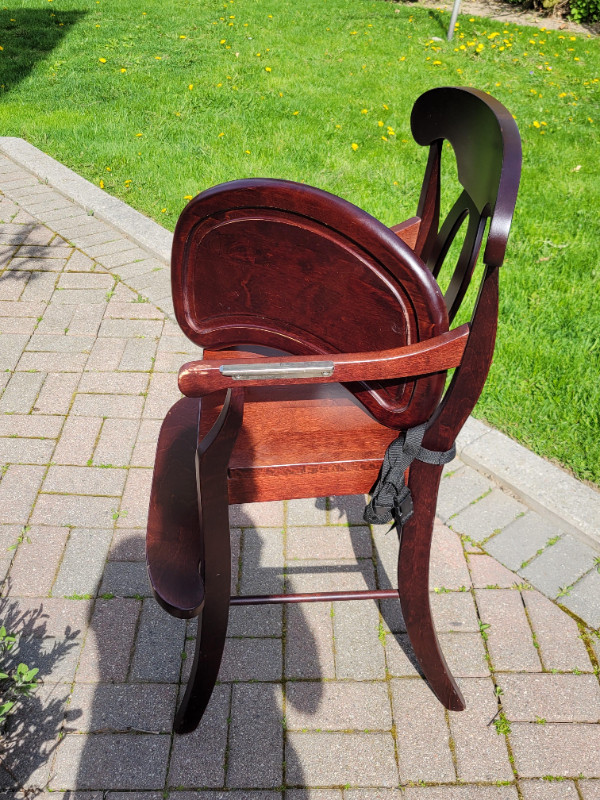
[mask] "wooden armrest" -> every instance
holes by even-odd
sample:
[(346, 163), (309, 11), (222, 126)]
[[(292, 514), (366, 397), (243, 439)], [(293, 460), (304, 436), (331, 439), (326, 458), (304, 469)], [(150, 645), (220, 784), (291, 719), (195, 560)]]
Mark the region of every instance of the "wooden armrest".
[(421, 224), (421, 217), (413, 217), (389, 228), (414, 251), (416, 244)]
[(378, 352), (250, 359), (244, 358), (195, 361), (184, 364), (180, 369), (178, 381), (180, 392), (189, 397), (202, 397), (212, 392), (237, 386), (280, 385), (382, 380), (416, 376), (438, 372), (459, 366), (468, 339), (470, 327), (466, 324), (440, 336), (408, 346)]

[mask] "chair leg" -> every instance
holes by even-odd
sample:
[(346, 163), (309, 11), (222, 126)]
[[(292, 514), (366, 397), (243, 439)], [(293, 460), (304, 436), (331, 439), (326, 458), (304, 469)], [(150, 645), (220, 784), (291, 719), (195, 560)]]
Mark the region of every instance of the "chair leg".
[(196, 462), (201, 536), (203, 540), (203, 558), (201, 568), (205, 590), (204, 606), (199, 618), (195, 654), (185, 694), (175, 718), (174, 728), (177, 733), (189, 733), (197, 727), (208, 704), (216, 682), (222, 658), (228, 622), (231, 574), (231, 552), (228, 507), (227, 465), (242, 421), (243, 409), (243, 390), (229, 391), (219, 418), (198, 448)]
[(399, 597), (409, 639), (422, 670), (433, 692), (444, 706), (451, 710), (459, 711), (465, 709), (465, 701), (446, 663), (439, 644), (432, 619), (429, 598), (429, 573), (430, 551), (437, 497), (442, 467), (416, 461), (411, 465), (409, 482), (414, 506), (414, 515), (403, 528), (401, 539), (398, 565)]

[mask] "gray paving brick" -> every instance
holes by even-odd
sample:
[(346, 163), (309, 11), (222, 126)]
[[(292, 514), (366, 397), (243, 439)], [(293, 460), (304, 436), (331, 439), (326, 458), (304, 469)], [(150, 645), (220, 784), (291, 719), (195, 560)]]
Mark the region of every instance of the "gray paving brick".
[(582, 794), (583, 800), (599, 800), (600, 796), (600, 781), (596, 780), (580, 780), (579, 784)]
[(261, 637), (282, 636), (283, 609), (281, 605), (266, 605), (262, 606), (230, 606), (228, 636), (249, 637)]
[(177, 383), (170, 374), (154, 373), (151, 378), (143, 414), (144, 418), (152, 418), (163, 419), (172, 405), (182, 397), (177, 387)]
[(59, 436), (65, 417), (56, 415), (26, 415), (13, 414), (9, 415), (0, 415), (0, 436), (15, 436), (27, 438), (56, 438)]
[(291, 560), (298, 559), (323, 559), (327, 560), (369, 558), (372, 554), (371, 535), (368, 527), (320, 526), (322, 527), (288, 527), (286, 539), (286, 558)]
[(170, 733), (174, 717), (176, 694), (176, 687), (168, 684), (80, 684), (75, 685), (71, 698), (69, 715), (74, 724), (69, 725), (70, 729), (84, 733), (97, 732), (125, 732), (129, 730), (157, 733)]
[(534, 722), (541, 719), (551, 722), (600, 722), (600, 689), (596, 677), (592, 675), (562, 674), (546, 674), (532, 675), (498, 675), (498, 684), (503, 688), (502, 704), (507, 716), (511, 721)]
[(130, 462), (131, 466), (148, 467), (153, 467), (154, 463), (159, 432), (162, 422), (161, 420), (142, 420), (138, 428), (138, 432)]
[(87, 255), (78, 250), (75, 249), (69, 260), (65, 269), (66, 272), (81, 272), (96, 271), (101, 272), (105, 270), (91, 258)]
[[(441, 649), (452, 673), (456, 677), (485, 677), (489, 675), (490, 670), (486, 660), (484, 647), (479, 634), (467, 633), (438, 634)], [(421, 673), (417, 666), (416, 657), (407, 636), (403, 634), (386, 636), (385, 643), (387, 669), (390, 675), (396, 677), (415, 677)]]
[(307, 525), (311, 526), (320, 525), (325, 525), (327, 521), (326, 498), (320, 498), (316, 499), (310, 498), (305, 499), (295, 499), (287, 501), (287, 524), (290, 526), (300, 526)]
[(138, 619), (142, 605), (140, 601), (132, 599), (98, 599), (95, 603), (89, 629), (82, 652), (76, 676), (78, 682), (123, 682), (127, 678), (133, 651)]
[(285, 800), (342, 800), (342, 791), (337, 789), (316, 789), (305, 788), (301, 789), (290, 789), (285, 792)]
[(328, 506), (329, 510), (328, 515), (330, 524), (365, 525), (363, 515), (367, 499), (365, 495), (345, 495), (343, 496), (333, 496), (328, 498)]
[(561, 588), (569, 586), (591, 569), (594, 565), (598, 552), (586, 544), (576, 539), (570, 534), (565, 534), (559, 541), (546, 549), (526, 567), (519, 572), (526, 580), (547, 596), (557, 597)]
[(50, 783), (50, 789), (67, 789), (72, 788), (91, 789), (102, 788), (109, 785), (114, 789), (160, 789), (164, 786), (170, 742), (170, 735), (115, 735), (99, 734), (87, 736), (71, 734), (64, 737), (58, 748), (54, 763), (54, 773)]
[(89, 335), (96, 337), (101, 322), (104, 306), (103, 304), (88, 305), (84, 304), (74, 306), (74, 312), (68, 330), (68, 335)]
[(47, 335), (35, 333), (28, 342), (27, 347), (27, 351), (63, 353), (88, 353), (93, 345), (94, 341), (93, 336), (57, 335)]
[(115, 373), (108, 375), (98, 372), (86, 372), (82, 377), (79, 386), (79, 391), (83, 393), (105, 393), (129, 395), (139, 395), (147, 389), (149, 378), (148, 373), (141, 372), (119, 373)]
[(435, 628), (438, 633), (453, 632), (479, 632), (479, 622), (473, 597), (470, 592), (449, 592), (437, 594), (430, 592), (430, 601)]
[(0, 302), (0, 317), (10, 316), (25, 317), (32, 317), (36, 318), (43, 315), (46, 307), (45, 303), (37, 302), (32, 302), (24, 303), (20, 301), (18, 302)]
[(501, 671), (518, 671), (535, 672), (542, 671), (537, 651), (534, 646), (531, 630), (526, 616), (520, 592), (513, 590), (476, 590), (476, 600), (482, 622), (490, 627), (486, 631), (488, 638), (487, 644), (494, 668)]
[(127, 475), (126, 470), (94, 467), (60, 466), (50, 466), (43, 485), (43, 492), (69, 494), (119, 497), (122, 493)]
[(18, 251), (19, 255), (13, 258), (9, 265), (9, 270), (32, 272), (61, 272), (66, 264), (66, 258), (35, 257), (31, 251), (34, 248), (29, 248), (29, 253), (25, 252), (23, 247)]
[(490, 723), (498, 711), (498, 703), (492, 678), (462, 678), (458, 682), (467, 704), (466, 710), (459, 712), (449, 712), (450, 727), (453, 739), (459, 779), (466, 782), (491, 782), (512, 780), (513, 776), (505, 738), (497, 733), (494, 725)]
[(177, 620), (171, 617), (152, 599), (144, 600), (131, 673), (132, 679), (137, 681), (162, 682), (171, 683), (178, 680), (181, 666), (181, 654), (184, 650), (185, 624), (183, 620)]
[(93, 464), (119, 466), (128, 466), (136, 439), (139, 423), (137, 419), (106, 419), (103, 424), (101, 435), (95, 450), (93, 460)]
[(387, 685), (383, 683), (351, 682), (306, 682), (288, 682), (286, 686), (286, 721), (288, 730), (389, 730), (392, 726), (391, 711)]
[(471, 586), (471, 580), (460, 539), (455, 532), (443, 525), (435, 524), (433, 534), (431, 550), (429, 585), (430, 590), (435, 588), (458, 589)]
[(242, 555), (241, 594), (258, 594), (279, 593), (283, 592), (283, 536), (280, 530), (271, 530), (266, 528), (244, 530), (242, 541)]
[(67, 464), (85, 466), (92, 457), (97, 438), (102, 424), (102, 418), (76, 417), (69, 416), (66, 421), (59, 440), (53, 455), (53, 461), (57, 464)]
[[(18, 301), (26, 285), (28, 279), (26, 275), (5, 273), (0, 280), (0, 300), (5, 301)], [(10, 332), (5, 329), (3, 332), (5, 334)]]
[(560, 603), (578, 616), (590, 626), (594, 628), (600, 628), (600, 574), (597, 569), (593, 569), (587, 575), (577, 582), (569, 594), (560, 598)]
[(236, 681), (277, 681), (282, 679), (282, 644), (280, 639), (270, 638), (227, 638), (218, 680), (225, 682)]
[(286, 748), (286, 770), (287, 782), (292, 784), (305, 783), (309, 785), (335, 785), (372, 786), (376, 784), (380, 786), (395, 786), (399, 780), (394, 754), (394, 742), (390, 733), (340, 733), (336, 732), (318, 733), (290, 732), (287, 737)]
[(448, 786), (420, 788), (408, 787), (405, 792), (402, 800), (518, 800), (517, 788), (513, 786), (506, 786), (498, 787), (470, 785), (472, 786), (452, 786), (450, 795)]
[[(281, 690), (280, 684), (241, 684), (233, 684), (231, 712), (232, 719), (229, 742), (229, 754), (226, 786), (233, 788), (247, 787), (260, 788), (281, 787), (283, 776), (283, 720)], [(258, 740), (261, 744), (260, 748), (255, 747)]]
[(554, 782), (539, 780), (525, 780), (520, 782), (520, 787), (523, 800), (579, 800), (579, 796), (575, 784), (571, 781), (562, 781)]
[(46, 352), (25, 352), (21, 357), (17, 366), (18, 372), (81, 372), (86, 364), (89, 356), (84, 353), (67, 354)]
[(519, 515), (524, 513), (527, 509), (524, 505), (498, 489), (493, 489), (490, 493), (472, 504), (457, 515), (452, 517), (450, 524), (452, 529), (478, 542), (482, 542), (496, 532), (515, 520)]
[[(169, 800), (281, 800), (283, 794), (279, 791), (258, 790), (254, 791), (245, 789), (240, 791), (232, 790), (218, 791), (186, 792), (185, 791), (179, 792), (172, 791), (169, 795)], [(124, 800), (129, 800), (129, 798), (124, 798)]]
[(95, 596), (101, 580), (106, 559), (112, 536), (112, 531), (108, 529), (93, 530), (79, 529), (74, 529), (71, 533), (65, 549), (56, 580), (52, 588), (52, 596), (63, 597), (68, 597), (76, 595), (88, 595)]
[(289, 561), (286, 566), (286, 582), (288, 591), (300, 592), (350, 591), (355, 590), (374, 589), (376, 584), (372, 559), (360, 559), (356, 561), (320, 560)]
[(44, 414), (67, 414), (69, 410), (73, 396), (80, 376), (76, 373), (55, 373), (47, 376), (43, 386), (35, 402), (34, 411)]
[(125, 339), (110, 339), (98, 338), (95, 343), (85, 366), (87, 371), (110, 372), (119, 368), (127, 342)]
[(132, 338), (136, 337), (149, 338), (157, 338), (161, 336), (163, 325), (163, 320), (143, 319), (105, 318), (102, 323), (99, 334), (101, 336), (121, 338)]
[(55, 578), (68, 534), (68, 528), (45, 527), (41, 528), (33, 527), (24, 533), (23, 540), (17, 549), (10, 573), (10, 585), (11, 593), (15, 596), (26, 596), (43, 597), (48, 595)]
[(151, 592), (145, 563), (129, 561), (129, 562), (110, 561), (106, 565), (100, 590), (101, 594), (108, 593), (123, 597), (137, 597), (150, 596)]
[(145, 530), (138, 531), (128, 530), (115, 530), (109, 554), (109, 560), (114, 561), (145, 561)]
[[(398, 762), (401, 782), (426, 780), (431, 781), (455, 781), (455, 774), (449, 742), (449, 732), (443, 708), (422, 680), (392, 680), (391, 688), (394, 723), (403, 734), (398, 742)], [(415, 715), (414, 710), (419, 707), (419, 714)]]
[(521, 568), (523, 563), (534, 557), (539, 550), (545, 547), (548, 541), (558, 535), (562, 535), (564, 531), (554, 525), (545, 518), (533, 511), (529, 511), (524, 515), (518, 518), (499, 533), (486, 542), (485, 548), (487, 552), (511, 570), (515, 571)]
[(103, 289), (61, 289), (54, 292), (53, 302), (60, 304), (73, 304), (77, 305), (85, 303), (93, 304), (106, 302), (107, 298), (106, 296), (107, 292)]
[(577, 669), (588, 673), (591, 668), (590, 660), (585, 646), (580, 636), (576, 622), (559, 608), (551, 601), (536, 591), (524, 591), (523, 596), (527, 611), (539, 648), (540, 656), (545, 669), (568, 670)]
[(474, 588), (510, 588), (516, 585), (522, 584), (522, 578), (504, 567), (492, 557), (485, 555), (471, 554), (468, 561)]
[(479, 473), (468, 467), (463, 467), (452, 474), (448, 474), (443, 477), (440, 483), (437, 505), (436, 514), (442, 521), (447, 522), (452, 516), (457, 514), (491, 489), (494, 485)]
[(34, 664), (39, 670), (39, 675), (47, 685), (60, 682), (71, 682), (74, 676), (81, 650), (90, 612), (90, 603), (83, 600), (79, 601), (37, 597), (35, 598), (19, 598), (14, 604), (14, 616), (17, 621), (12, 624), (12, 633), (21, 633), (18, 650), (14, 654), (15, 658), (27, 664)]
[[(105, 267), (114, 270), (118, 270), (118, 268), (132, 262), (132, 260), (138, 257), (144, 258), (146, 253), (138, 247), (132, 244), (131, 245), (130, 249), (114, 252), (104, 255), (99, 255), (95, 256), (96, 260)], [(119, 241), (118, 239), (114, 241)]]
[(513, 723), (510, 739), (517, 771), (522, 778), (542, 777), (548, 775), (567, 777), (582, 775), (589, 778), (600, 778), (600, 760), (598, 756), (600, 749), (600, 726), (596, 724), (551, 724), (541, 725), (526, 723)]
[(89, 528), (107, 528), (111, 526), (118, 502), (115, 498), (69, 495), (47, 494), (41, 494), (38, 498), (31, 520), (33, 524), (52, 525)]
[(0, 320), (0, 333), (5, 334), (20, 334), (31, 335), (36, 327), (36, 319), (25, 317), (16, 318), (2, 317)]
[(141, 414), (143, 403), (143, 397), (125, 395), (103, 394), (77, 394), (72, 406), (71, 412), (74, 416), (109, 417), (116, 417), (137, 419)]
[(290, 604), (285, 607), (286, 630), (285, 673), (287, 678), (335, 678), (335, 671), (333, 645), (333, 625), (331, 603), (309, 603), (307, 604)]
[[(184, 787), (223, 787), (225, 780), (225, 763), (231, 688), (227, 685), (216, 686), (206, 711), (197, 730), (185, 736), (175, 736), (173, 743), (168, 780), (169, 786)], [(173, 792), (170, 797), (183, 800), (185, 793)], [(209, 797), (213, 793), (194, 793), (194, 798)]]
[(34, 373), (26, 373), (18, 372), (13, 374), (0, 400), (0, 412), (11, 413), (18, 413), (27, 414), (32, 410), (42, 385), (46, 376), (44, 372)]
[[(46, 757), (48, 745), (55, 742), (61, 728), (69, 693), (69, 687), (62, 685), (47, 685), (37, 688), (35, 702), (26, 703), (19, 710), (19, 727), (12, 735), (5, 736), (5, 751), (3, 755), (3, 766), (9, 769), (12, 775), (0, 774), (0, 796), (5, 800), (16, 800), (20, 797), (24, 800), (30, 795), (39, 796), (36, 790), (46, 785), (50, 776), (51, 759)], [(7, 787), (4, 781), (4, 775), (10, 779)], [(1, 790), (9, 787), (11, 788), (5, 795)]]
[(126, 484), (121, 503), (120, 512), (117, 522), (117, 528), (146, 528), (152, 476), (152, 471), (148, 469), (129, 469)]
[(273, 527), (282, 528), (284, 524), (284, 507), (283, 502), (279, 501), (242, 504), (230, 506), (229, 511), (230, 525), (238, 527)]
[(45, 464), (49, 462), (55, 445), (54, 440), (0, 438), (0, 463)]
[(152, 369), (157, 347), (157, 342), (153, 339), (128, 339), (121, 359), (118, 366), (120, 370), (129, 371), (148, 371)]
[(341, 678), (350, 678), (362, 680), (385, 678), (385, 659), (383, 646), (379, 638), (379, 612), (376, 604), (366, 603), (347, 603), (339, 602), (333, 604), (333, 624), (335, 640), (336, 677)]
[(18, 523), (23, 525), (27, 522), (43, 477), (44, 467), (40, 466), (23, 466), (14, 464), (9, 466), (0, 483), (0, 523)]
[(55, 293), (56, 273), (47, 273), (37, 272), (32, 275), (29, 280), (25, 289), (20, 297), (20, 301), (30, 302), (33, 301), (40, 301), (49, 302)]
[(40, 335), (62, 335), (69, 326), (74, 313), (74, 307), (56, 305), (51, 303), (46, 310), (36, 329), (36, 333)]
[(115, 239), (114, 241), (102, 244), (89, 246), (85, 249), (87, 253), (94, 258), (127, 251), (132, 249), (133, 245), (131, 241), (122, 237), (121, 239)]
[(105, 316), (106, 319), (117, 319), (132, 320), (136, 319), (157, 320), (164, 321), (164, 314), (148, 302), (137, 302), (133, 293), (131, 293), (132, 297), (126, 301), (122, 301), (116, 300), (114, 294), (106, 309)]

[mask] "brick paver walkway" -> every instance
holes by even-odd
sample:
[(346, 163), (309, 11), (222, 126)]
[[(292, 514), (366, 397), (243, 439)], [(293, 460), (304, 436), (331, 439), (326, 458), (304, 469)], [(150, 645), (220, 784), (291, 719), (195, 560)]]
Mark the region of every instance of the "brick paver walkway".
[[(16, 659), (38, 667), (44, 683), (31, 702), (14, 717), (6, 737), (0, 787), (4, 797), (41, 796), (82, 800), (238, 799), (261, 800), (600, 800), (600, 697), (597, 636), (578, 617), (600, 626), (598, 551), (458, 459), (446, 468), (440, 496), (431, 575), (432, 603), (444, 652), (467, 698), (468, 711), (449, 714), (437, 703), (415, 669), (396, 602), (233, 608), (221, 679), (199, 731), (181, 738), (170, 733), (176, 701), (185, 679), (196, 626), (166, 616), (150, 596), (145, 572), (143, 538), (155, 443), (162, 417), (177, 397), (176, 370), (198, 352), (171, 320), (166, 266), (4, 157), (0, 157), (0, 412), (0, 562), (6, 577), (0, 621), (21, 636)], [(362, 523), (362, 498), (326, 498), (232, 508), (235, 590), (244, 593), (393, 586), (397, 548), (396, 534)]]

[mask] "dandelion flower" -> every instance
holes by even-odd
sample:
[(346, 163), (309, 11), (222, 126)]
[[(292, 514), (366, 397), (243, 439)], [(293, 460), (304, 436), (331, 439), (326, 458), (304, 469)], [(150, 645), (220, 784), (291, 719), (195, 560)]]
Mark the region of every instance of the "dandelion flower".
[(189, 83), (188, 88), (190, 91), (193, 90), (194, 86), (194, 84), (190, 84)]
[(533, 126), (536, 128), (540, 128), (540, 124), (539, 121), (535, 120), (533, 123)]
[(99, 58), (99, 62), (104, 64), (105, 63), (107, 62), (107, 59), (105, 58)]
[(102, 189), (104, 189), (105, 185), (102, 179), (99, 182), (99, 187)]
[(192, 198), (192, 196), (190, 195), (185, 195), (184, 198), (184, 200), (191, 200)]
[(359, 149), (359, 145), (356, 143), (352, 143), (351, 148), (352, 146), (353, 151), (357, 151)]
[(120, 72), (122, 73), (126, 73), (127, 70), (125, 68), (121, 68)]
[(265, 66), (265, 71), (270, 73), (272, 71), (270, 66), (269, 68), (268, 65), (266, 68)]

